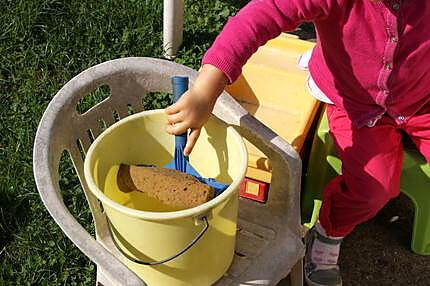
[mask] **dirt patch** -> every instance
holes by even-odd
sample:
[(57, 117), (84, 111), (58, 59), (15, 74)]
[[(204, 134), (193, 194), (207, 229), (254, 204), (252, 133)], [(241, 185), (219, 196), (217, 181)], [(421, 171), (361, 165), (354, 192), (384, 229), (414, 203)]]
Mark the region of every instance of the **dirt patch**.
[[(398, 198), (394, 199), (387, 204), (385, 208), (381, 210), (375, 218), (359, 226), (346, 238), (342, 244), (340, 259), (340, 264), (344, 286), (430, 286), (430, 256), (424, 256), (413, 253), (410, 247), (411, 243), (413, 221), (414, 215), (414, 207), (412, 203), (405, 195), (401, 194)], [(277, 286), (290, 286), (289, 282), (286, 278)]]
[(400, 195), (399, 197), (389, 202), (385, 208), (381, 210), (377, 216), (368, 222), (357, 227), (345, 240), (342, 246), (340, 261), (344, 283), (344, 285), (355, 285), (359, 286), (372, 285), (414, 285), (421, 286), (430, 285), (430, 256), (424, 256), (413, 253), (410, 248), (414, 213), (414, 207), (411, 201), (405, 195)]

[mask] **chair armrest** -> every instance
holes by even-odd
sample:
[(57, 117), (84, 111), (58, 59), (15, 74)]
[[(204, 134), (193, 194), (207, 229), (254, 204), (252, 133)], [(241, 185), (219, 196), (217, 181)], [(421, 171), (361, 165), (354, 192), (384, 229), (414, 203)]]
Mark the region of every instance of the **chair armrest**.
[[(267, 221), (274, 223), (283, 223), (287, 220), (288, 225), (299, 232), (301, 228), (300, 221), (300, 191), (301, 171), (302, 163), (299, 155), (291, 145), (262, 123), (250, 114), (234, 99), (227, 92), (223, 92), (217, 101), (214, 109), (213, 114), (227, 123), (233, 125), (240, 133), (244, 137), (262, 151), (269, 158), (272, 168), (272, 178), (268, 201), (264, 207), (260, 207), (262, 214), (260, 212), (258, 222), (267, 224)], [(250, 207), (255, 208), (256, 204)], [(241, 208), (246, 207), (241, 204)]]

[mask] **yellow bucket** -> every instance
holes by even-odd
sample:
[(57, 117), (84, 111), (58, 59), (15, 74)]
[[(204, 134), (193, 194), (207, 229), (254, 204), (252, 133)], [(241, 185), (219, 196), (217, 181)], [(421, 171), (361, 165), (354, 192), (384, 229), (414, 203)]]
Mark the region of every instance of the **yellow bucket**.
[(174, 137), (164, 132), (167, 120), (163, 110), (154, 110), (132, 115), (114, 124), (101, 134), (89, 148), (84, 165), (85, 177), (91, 191), (102, 203), (115, 244), (123, 254), (123, 262), (149, 285), (159, 286), (192, 285), (210, 285), (216, 281), (225, 273), (232, 261), (234, 252), (238, 205), (238, 188), (245, 175), (247, 163), (247, 152), (242, 138), (232, 127), (228, 127), (215, 118), (211, 118), (203, 128), (199, 139), (190, 157), (190, 162), (203, 177), (212, 178), (231, 185), (223, 193), (210, 201), (194, 208), (177, 211), (155, 211), (151, 206), (151, 201), (140, 192), (124, 193), (116, 190), (109, 181), (113, 168), (121, 163), (132, 164), (153, 164), (157, 166), (163, 166), (172, 160), (174, 149)]

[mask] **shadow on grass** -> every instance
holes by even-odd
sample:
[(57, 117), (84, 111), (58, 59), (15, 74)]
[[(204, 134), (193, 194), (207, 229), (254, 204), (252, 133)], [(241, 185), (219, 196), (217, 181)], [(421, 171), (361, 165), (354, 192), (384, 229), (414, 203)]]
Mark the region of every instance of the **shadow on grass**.
[(251, 1), (249, 0), (222, 0), (222, 2), (224, 2), (237, 9), (239, 9), (243, 7), (249, 2)]
[(26, 224), (27, 217), (30, 211), (29, 202), (23, 199), (18, 201), (17, 198), (7, 193), (3, 193), (0, 197), (0, 254), (4, 247), (9, 244), (13, 237), (13, 234), (16, 233), (17, 228)]
[(218, 33), (214, 32), (200, 31), (190, 32), (192, 31), (184, 31), (183, 38), (183, 43), (181, 47), (183, 49), (190, 50), (195, 48), (202, 47), (208, 43), (212, 43), (215, 39), (218, 34)]

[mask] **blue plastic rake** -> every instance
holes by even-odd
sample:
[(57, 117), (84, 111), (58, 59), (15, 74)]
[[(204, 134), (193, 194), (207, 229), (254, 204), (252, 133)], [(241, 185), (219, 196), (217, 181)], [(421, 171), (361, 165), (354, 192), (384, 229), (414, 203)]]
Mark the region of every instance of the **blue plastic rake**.
[[(187, 142), (187, 133), (183, 133), (183, 134), (175, 136), (175, 146), (174, 159), (164, 167), (167, 168), (176, 170), (192, 175), (201, 182), (206, 184), (210, 186), (214, 189), (215, 196), (221, 194), (229, 185), (217, 181), (213, 178), (203, 178), (195, 169), (189, 162), (188, 157), (184, 156), (183, 152)], [(175, 102), (188, 90), (188, 86), (189, 82), (188, 77), (178, 76), (172, 77), (173, 98), (173, 102)]]

